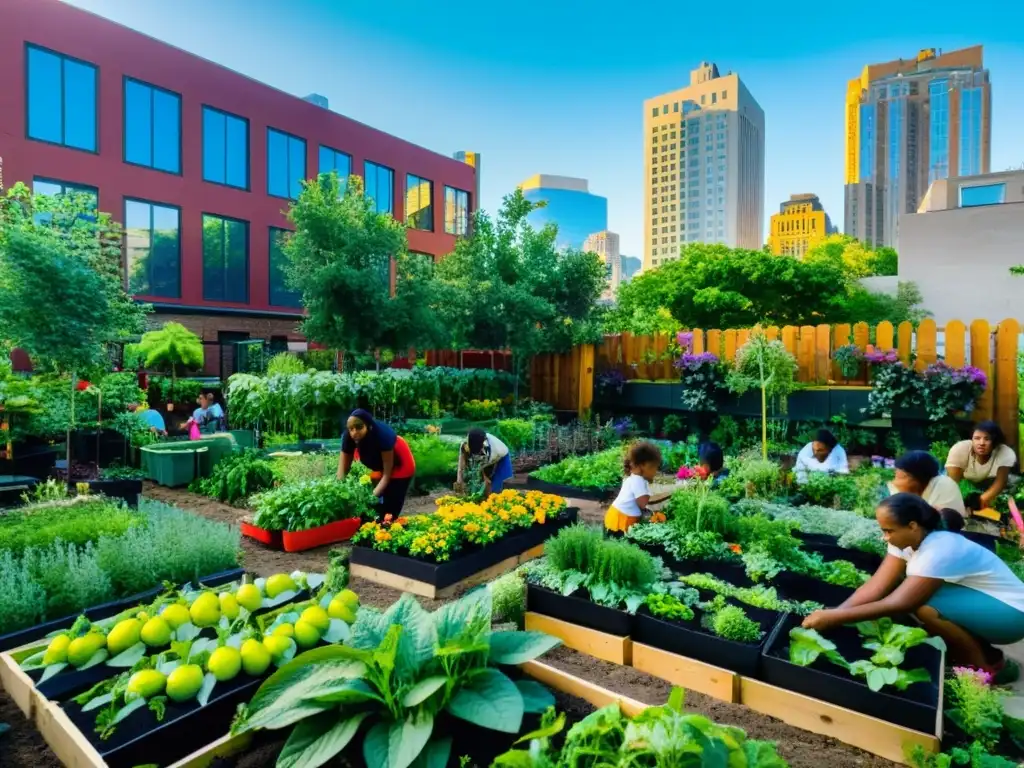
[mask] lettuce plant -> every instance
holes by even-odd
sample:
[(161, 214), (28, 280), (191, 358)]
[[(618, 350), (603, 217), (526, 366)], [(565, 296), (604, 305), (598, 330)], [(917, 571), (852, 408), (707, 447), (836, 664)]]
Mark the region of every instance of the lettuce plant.
[(497, 666), (520, 664), (542, 655), (561, 641), (539, 632), (491, 632), (491, 592), (482, 588), (430, 614), (408, 593), (384, 613), (361, 607), (347, 645), (316, 649), (299, 655), (266, 680), (237, 718), (232, 731), (294, 727), (278, 759), (277, 766), (323, 765), (346, 749), (362, 731), (362, 754), (368, 768), (408, 768), (411, 764), (432, 768), (448, 765), (453, 741), (435, 736), (434, 723), (445, 714), (501, 733), (518, 734), (525, 712), (543, 712), (555, 701), (549, 691), (534, 681), (512, 681)]

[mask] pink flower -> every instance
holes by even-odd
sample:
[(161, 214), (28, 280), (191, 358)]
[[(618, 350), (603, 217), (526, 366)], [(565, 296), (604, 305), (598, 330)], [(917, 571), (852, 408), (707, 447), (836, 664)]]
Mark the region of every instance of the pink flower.
[(992, 682), (992, 675), (984, 670), (971, 667), (953, 667), (954, 674), (959, 677), (974, 677), (978, 683), (985, 686), (990, 686)]

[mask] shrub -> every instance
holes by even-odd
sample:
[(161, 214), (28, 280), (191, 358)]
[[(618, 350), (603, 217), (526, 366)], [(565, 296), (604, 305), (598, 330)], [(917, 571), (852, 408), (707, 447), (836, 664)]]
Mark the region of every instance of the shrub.
[(450, 480), (454, 480), (456, 473), (460, 447), (459, 443), (448, 441), (434, 435), (407, 435), (403, 436), (410, 448), (416, 464), (416, 479), (417, 487), (422, 488), (432, 482), (445, 484)]
[(500, 439), (514, 452), (520, 452), (533, 446), (535, 431), (535, 423), (529, 420), (519, 419), (505, 419), (498, 422), (495, 429), (495, 435)]
[(270, 358), (267, 367), (267, 376), (301, 374), (307, 372), (309, 366), (300, 358), (288, 352), (283, 352), (277, 354)]

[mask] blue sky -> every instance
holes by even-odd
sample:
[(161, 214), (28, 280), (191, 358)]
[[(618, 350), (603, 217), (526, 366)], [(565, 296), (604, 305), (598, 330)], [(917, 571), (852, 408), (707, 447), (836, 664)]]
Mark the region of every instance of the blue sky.
[(843, 6), (843, 13), (828, 13), (825, 4), (734, 3), (702, 10), (692, 4), (656, 3), (640, 6), (596, 0), (557, 0), (538, 6), (491, 2), (473, 5), (385, 0), (362, 2), (331, 0), (69, 0), (75, 4), (300, 96), (314, 91), (329, 97), (332, 109), (442, 153), (468, 148), (482, 153), (482, 207), (493, 212), (517, 183), (538, 172), (588, 178), (593, 192), (609, 198), (609, 228), (621, 234), (623, 254), (642, 256), (642, 100), (688, 83), (689, 72), (703, 59), (738, 73), (766, 112), (766, 219), (791, 193), (817, 192), (837, 226), (843, 223), (843, 104), (845, 84), (864, 64), (914, 56), (921, 47), (951, 49), (982, 43), (993, 84), (992, 170), (1024, 164), (1024, 2), (997, 0), (981, 5), (935, 0), (916, 9), (909, 3)]

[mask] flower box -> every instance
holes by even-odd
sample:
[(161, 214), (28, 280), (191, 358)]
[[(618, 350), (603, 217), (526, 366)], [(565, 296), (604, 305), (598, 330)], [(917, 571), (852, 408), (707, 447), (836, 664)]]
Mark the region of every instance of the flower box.
[(333, 522), (326, 525), (298, 531), (285, 531), (281, 532), (283, 547), (285, 552), (298, 552), (349, 540), (354, 536), (363, 522), (358, 516)]
[(582, 488), (573, 486), (550, 483), (528, 476), (526, 482), (527, 489), (564, 497), (604, 502), (614, 500), (618, 492), (618, 487), (612, 488)]
[(610, 608), (593, 603), (582, 590), (568, 596), (533, 584), (527, 584), (527, 611), (551, 617), (578, 626), (619, 637), (631, 637), (636, 617), (623, 610)]
[(240, 524), (241, 534), (260, 543), (269, 548), (278, 551), (283, 551), (283, 532), (279, 530), (273, 530), (265, 529), (243, 519)]
[[(72, 625), (79, 615), (84, 615), (94, 621), (105, 619), (132, 607), (150, 601), (163, 590), (162, 585), (146, 591), (115, 601), (87, 608), (78, 613), (5, 634), (0, 636), (0, 652), (26, 645), (57, 631)], [(243, 568), (234, 568), (204, 577), (199, 580), (201, 584), (212, 587), (222, 585), (241, 578), (245, 572)]]
[(702, 626), (703, 611), (694, 607), (694, 618), (689, 621), (675, 621), (654, 616), (644, 605), (637, 611), (632, 637), (634, 642), (660, 649), (735, 672), (743, 676), (758, 677), (764, 646), (781, 620), (782, 615), (777, 612), (741, 605), (748, 617), (760, 624), (763, 635), (757, 643), (745, 643), (721, 638)]
[[(790, 630), (800, 625), (802, 618), (789, 615), (780, 622), (766, 644), (762, 661), (762, 679), (772, 685), (862, 713), (884, 721), (927, 734), (941, 734), (942, 704), (941, 694), (944, 672), (945, 653), (927, 645), (916, 646), (907, 651), (903, 669), (926, 668), (932, 677), (931, 683), (913, 683), (903, 693), (888, 685), (879, 692), (872, 692), (861, 678), (856, 678), (822, 657), (804, 668), (789, 661)], [(872, 652), (862, 648), (862, 640), (855, 628), (840, 627), (827, 633), (827, 638), (836, 643), (838, 651), (850, 662), (868, 658)]]
[(855, 588), (834, 585), (817, 579), (787, 571), (781, 571), (771, 581), (771, 585), (776, 587), (781, 596), (791, 600), (800, 601), (811, 601), (823, 604), (827, 607), (835, 607), (841, 604), (855, 592)]
[(459, 587), (475, 585), (484, 576), (489, 580), (513, 568), (520, 563), (541, 555), (544, 542), (563, 528), (576, 522), (579, 510), (570, 506), (560, 517), (506, 536), (488, 545), (458, 552), (447, 562), (437, 562), (378, 550), (358, 544), (352, 547), (350, 557), (350, 574), (362, 578), (433, 599), (447, 591), (452, 591)]

